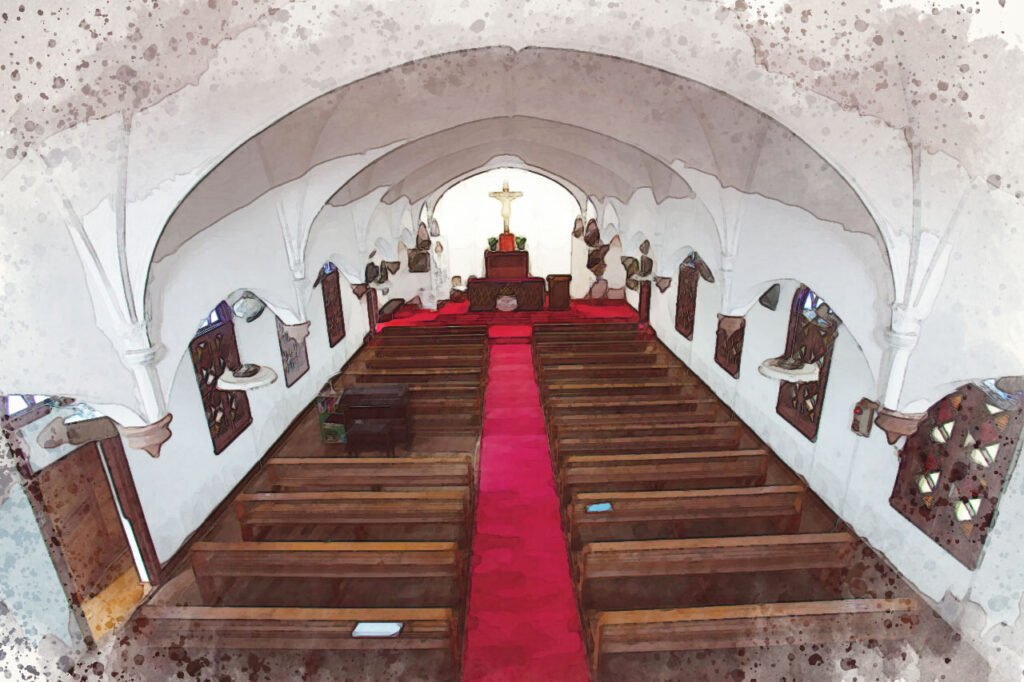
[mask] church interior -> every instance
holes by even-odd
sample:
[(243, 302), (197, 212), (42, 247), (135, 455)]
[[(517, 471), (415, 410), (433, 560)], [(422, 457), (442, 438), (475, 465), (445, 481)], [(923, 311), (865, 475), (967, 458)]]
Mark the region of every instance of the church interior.
[(1020, 680), (1024, 670), (1024, 474), (1015, 470), (1024, 422), (1024, 268), (1024, 89), (1024, 8), (1011, 2), (697, 0), (588, 3), (389, 0), (367, 4), (269, 0), (58, 3), (46, 0), (0, 12), (0, 110), (0, 349), (0, 669), (11, 679), (96, 680)]

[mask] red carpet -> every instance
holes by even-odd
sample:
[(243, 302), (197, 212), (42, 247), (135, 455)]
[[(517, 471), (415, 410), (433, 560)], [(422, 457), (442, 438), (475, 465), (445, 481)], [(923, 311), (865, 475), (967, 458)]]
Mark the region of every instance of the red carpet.
[(463, 678), (468, 681), (515, 682), (547, 681), (570, 682), (589, 679), (578, 614), (555, 493), (544, 422), (529, 344), (495, 344), (491, 345), (481, 450), (481, 471), (473, 551)]

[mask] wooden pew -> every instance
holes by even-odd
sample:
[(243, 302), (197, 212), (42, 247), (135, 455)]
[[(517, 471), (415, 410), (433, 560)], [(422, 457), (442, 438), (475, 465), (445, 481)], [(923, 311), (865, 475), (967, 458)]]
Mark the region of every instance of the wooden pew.
[(189, 551), (192, 567), (204, 606), (349, 606), (382, 608), (389, 607), (454, 607), (461, 603), (463, 591), (463, 554), (454, 542), (197, 542)]
[(640, 455), (575, 456), (566, 459), (558, 476), (558, 488), (564, 500), (580, 492), (642, 491), (746, 487), (764, 485), (769, 457), (767, 449), (751, 449), (730, 451)]
[[(456, 666), (458, 661), (458, 619), (451, 608), (355, 609), (323, 608), (181, 606), (144, 605), (133, 619), (145, 646), (196, 649), (327, 651), (332, 650), (441, 650), (451, 652)], [(396, 635), (383, 637), (353, 636), (358, 623), (401, 623), (401, 628)]]
[(379, 337), (442, 337), (466, 335), (486, 338), (489, 332), (487, 325), (454, 325), (425, 327), (421, 326), (403, 326), (398, 325), (386, 327), (380, 332)]
[(571, 547), (576, 552), (586, 543), (700, 537), (776, 534), (782, 532), (795, 532), (799, 526), (804, 490), (800, 484), (741, 488), (628, 492), (578, 493), (572, 497), (566, 511)]
[(597, 680), (601, 657), (608, 654), (669, 651), (691, 651), (779, 646), (794, 646), (839, 642), (903, 639), (918, 622), (919, 605), (914, 599), (894, 599), (864, 599), (627, 611), (593, 612), (587, 616), (593, 677)]
[(474, 490), (474, 476), (471, 458), (468, 454), (425, 458), (270, 458), (265, 465), (265, 475), (258, 479), (261, 487), (252, 492), (343, 491), (358, 491), (362, 490), (395, 491), (418, 490), (441, 486), (459, 486)]
[(569, 341), (553, 341), (533, 342), (534, 357), (542, 357), (552, 353), (577, 353), (600, 352), (633, 353), (637, 354), (658, 351), (661, 347), (654, 339), (638, 338), (640, 339), (611, 341), (599, 340), (595, 342), (581, 339)]
[(708, 403), (699, 411), (645, 414), (641, 409), (629, 414), (620, 414), (611, 419), (604, 419), (593, 416), (572, 415), (565, 417), (555, 415), (548, 420), (550, 434), (552, 439), (563, 438), (578, 438), (608, 436), (645, 436), (671, 433), (678, 427), (715, 423), (716, 424), (737, 423), (732, 414), (723, 404)]
[(578, 382), (558, 382), (540, 386), (542, 398), (546, 401), (552, 398), (575, 398), (586, 399), (605, 394), (617, 394), (619, 398), (625, 396), (670, 397), (696, 397), (698, 393), (706, 395), (706, 389), (696, 378), (686, 377), (675, 379), (652, 378), (648, 379), (635, 379), (627, 377), (620, 379), (596, 379)]
[(486, 375), (482, 367), (458, 367), (456, 368), (416, 368), (394, 369), (356, 369), (346, 372), (343, 377), (349, 384), (356, 383), (402, 383), (406, 384), (425, 383), (463, 384), (478, 385)]
[(567, 457), (575, 455), (621, 454), (647, 454), (718, 450), (727, 450), (760, 447), (760, 441), (740, 422), (732, 420), (725, 422), (703, 422), (673, 425), (655, 424), (636, 427), (622, 427), (622, 432), (635, 435), (615, 436), (603, 435), (572, 437), (564, 437), (554, 442), (553, 456), (559, 465)]
[(693, 388), (693, 396), (682, 395), (663, 398), (648, 396), (630, 396), (611, 393), (583, 399), (556, 397), (549, 398), (545, 405), (548, 417), (575, 415), (592, 419), (599, 419), (603, 417), (614, 419), (619, 415), (632, 413), (639, 410), (647, 414), (673, 414), (698, 410), (703, 405), (725, 406), (702, 385)]
[(656, 423), (666, 424), (711, 421), (724, 421), (735, 416), (722, 402), (712, 399), (695, 399), (688, 404), (682, 403), (681, 407), (689, 409), (670, 410), (647, 410), (643, 405), (629, 406), (620, 406), (612, 410), (595, 410), (583, 413), (573, 413), (563, 409), (549, 409), (546, 414), (546, 421), (550, 428), (562, 427), (570, 430), (574, 427), (592, 425), (599, 431), (614, 431), (617, 424)]
[[(580, 598), (584, 608), (608, 609), (698, 605), (705, 592), (717, 592), (710, 585), (711, 580), (725, 576), (771, 572), (775, 588), (785, 585), (787, 575), (794, 575), (799, 582), (804, 582), (808, 572), (823, 576), (847, 567), (856, 544), (856, 538), (849, 532), (828, 533), (592, 543), (583, 546), (574, 563), (574, 570), (580, 590)], [(631, 590), (639, 583), (647, 583), (648, 590)], [(728, 577), (726, 581), (734, 586), (745, 581)], [(604, 586), (606, 590), (596, 590), (595, 586)], [(666, 584), (670, 589), (659, 589)]]
[(472, 521), (469, 489), (464, 487), (448, 487), (428, 490), (395, 492), (334, 491), (330, 492), (247, 493), (236, 497), (235, 508), (243, 540), (390, 541), (452, 541), (463, 547), (467, 544)]
[(637, 330), (596, 330), (591, 332), (574, 334), (538, 333), (534, 332), (532, 339), (534, 345), (543, 349), (550, 344), (559, 344), (569, 342), (580, 344), (601, 345), (611, 342), (634, 341), (649, 341), (653, 339)]
[(475, 334), (454, 334), (443, 336), (408, 335), (377, 336), (369, 344), (374, 348), (403, 349), (414, 350), (420, 348), (426, 348), (435, 349), (443, 347), (480, 347), (486, 344), (486, 338)]
[[(653, 364), (666, 361), (671, 362), (672, 358), (657, 352), (626, 353), (622, 352), (604, 352), (595, 349), (584, 352), (574, 353), (563, 352), (551, 353), (544, 352), (535, 355), (535, 365), (540, 366), (567, 364), (591, 365), (618, 364), (629, 364), (636, 365)], [(675, 364), (682, 366), (677, 360)]]
[(483, 358), (487, 353), (487, 346), (482, 343), (476, 346), (464, 345), (447, 346), (442, 345), (424, 347), (420, 346), (409, 346), (371, 345), (365, 346), (359, 351), (367, 357), (376, 359), (393, 358), (405, 359), (414, 358), (449, 358), (456, 354), (460, 357)]
[(592, 365), (578, 364), (543, 364), (537, 371), (539, 381), (546, 383), (559, 383), (627, 380), (654, 377), (658, 378), (673, 377), (684, 377), (690, 380), (690, 371), (681, 365), (663, 362), (655, 364), (596, 364)]
[(556, 334), (573, 334), (586, 333), (592, 331), (617, 331), (624, 330), (635, 331), (639, 330), (639, 322), (617, 321), (607, 322), (569, 323), (538, 323), (531, 326), (534, 334), (543, 334), (547, 333)]
[(486, 361), (486, 356), (482, 354), (466, 354), (457, 353), (447, 356), (418, 356), (414, 354), (406, 356), (379, 357), (372, 354), (361, 362), (364, 368), (376, 370), (381, 369), (473, 368), (484, 369)]

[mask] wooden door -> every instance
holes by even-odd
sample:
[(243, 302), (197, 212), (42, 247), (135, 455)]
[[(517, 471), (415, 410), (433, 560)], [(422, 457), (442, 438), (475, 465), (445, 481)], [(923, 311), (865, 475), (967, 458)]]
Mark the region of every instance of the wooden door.
[(87, 443), (38, 473), (36, 477), (44, 503), (44, 510), (51, 523), (73, 581), (78, 598), (83, 602), (96, 596), (123, 574), (135, 568), (131, 553), (96, 443)]

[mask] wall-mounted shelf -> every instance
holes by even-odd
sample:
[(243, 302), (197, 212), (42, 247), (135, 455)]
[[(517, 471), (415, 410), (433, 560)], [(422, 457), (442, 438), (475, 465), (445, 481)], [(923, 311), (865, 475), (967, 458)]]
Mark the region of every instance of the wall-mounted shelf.
[(772, 358), (762, 362), (758, 368), (759, 373), (770, 379), (794, 383), (804, 383), (818, 381), (820, 367), (815, 363), (803, 363), (794, 367), (788, 365), (785, 358)]
[(235, 377), (230, 371), (226, 371), (221, 375), (217, 381), (217, 388), (224, 391), (233, 390), (252, 390), (266, 386), (277, 380), (277, 373), (269, 367), (261, 366), (258, 372), (252, 376), (248, 377)]

